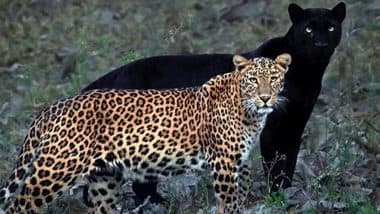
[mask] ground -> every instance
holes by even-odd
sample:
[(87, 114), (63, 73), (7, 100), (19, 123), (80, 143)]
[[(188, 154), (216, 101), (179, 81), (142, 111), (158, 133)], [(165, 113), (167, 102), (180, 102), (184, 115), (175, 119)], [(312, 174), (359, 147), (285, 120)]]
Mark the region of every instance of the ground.
[[(285, 34), (290, 23), (287, 13), (288, 1), (261, 0), (257, 1), (218, 0), (190, 1), (163, 0), (159, 1), (123, 0), (108, 1), (94, 0), (36, 0), (32, 1), (12, 0), (0, 0), (0, 76), (2, 80), (0, 86), (0, 179), (4, 180), (12, 168), (28, 126), (38, 112), (56, 100), (76, 93), (87, 84), (112, 69), (137, 59), (154, 55), (196, 53), (237, 53), (251, 50), (269, 38)], [(255, 154), (254, 162), (258, 173), (247, 205), (252, 213), (290, 212), (315, 213), (331, 212), (346, 213), (380, 213), (380, 95), (380, 2), (375, 0), (347, 0), (347, 17), (345, 21), (343, 38), (327, 69), (323, 84), (323, 89), (310, 121), (307, 126), (298, 161), (293, 187), (276, 195), (268, 195), (265, 178), (261, 169), (259, 150)], [(208, 176), (179, 177), (170, 182), (162, 183), (159, 190), (169, 200), (165, 208), (150, 204), (140, 209), (146, 213), (207, 213), (214, 202)], [(51, 213), (81, 213), (84, 209), (75, 197), (69, 195), (58, 200), (49, 209)], [(338, 1), (318, 0), (294, 1), (304, 7), (333, 7)], [(131, 194), (127, 186), (125, 203), (129, 202)]]

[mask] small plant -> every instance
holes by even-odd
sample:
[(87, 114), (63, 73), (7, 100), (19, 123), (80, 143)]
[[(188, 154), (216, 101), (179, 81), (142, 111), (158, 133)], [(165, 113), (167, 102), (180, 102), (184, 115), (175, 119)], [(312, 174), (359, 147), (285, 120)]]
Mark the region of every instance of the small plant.
[(49, 94), (45, 89), (40, 86), (34, 81), (33, 82), (27, 93), (27, 97), (26, 95), (27, 100), (26, 101), (27, 105), (31, 106), (32, 107), (38, 107), (45, 104), (46, 103), (50, 100)]
[(98, 42), (98, 46), (97, 50), (93, 51), (92, 50), (92, 55), (106, 55), (106, 54), (109, 50), (112, 43), (112, 38), (109, 36), (102, 36), (98, 39), (97, 44)]
[(203, 214), (209, 214), (210, 212), (210, 197), (209, 190), (212, 182), (211, 181), (210, 177), (206, 176), (202, 176), (202, 177), (198, 183), (197, 187), (197, 191), (200, 198), (199, 200), (200, 200), (201, 207)]
[(265, 197), (265, 204), (268, 206), (272, 206), (284, 209), (286, 209), (288, 205), (286, 202), (285, 198), (285, 194), (282, 192), (273, 192), (271, 193)]
[(176, 214), (177, 212), (177, 202), (175, 198), (173, 197), (171, 197), (169, 203), (168, 210), (168, 214)]
[(317, 214), (318, 213), (316, 208), (311, 208), (306, 210), (303, 212), (306, 214)]
[(9, 151), (10, 147), (16, 143), (12, 141), (11, 132), (12, 134), (12, 128), (10, 124), (7, 124), (3, 126), (2, 125), (2, 129), (0, 129), (0, 150), (3, 151)]
[(348, 213), (352, 213), (353, 214), (357, 213), (366, 214), (375, 214), (376, 212), (375, 208), (374, 207), (370, 202), (371, 201), (364, 201), (359, 197), (361, 196), (357, 194), (351, 195), (353, 194), (346, 193), (343, 191), (342, 190), (341, 195), (342, 197), (347, 206)]
[(75, 68), (74, 72), (70, 75), (70, 84), (68, 84), (64, 91), (64, 96), (68, 96), (76, 93), (82, 89), (85, 84), (86, 76), (87, 75), (89, 70), (90, 70), (90, 67), (84, 55), (80, 55), (76, 61), (75, 64)]
[(122, 57), (121, 63), (124, 64), (125, 64), (129, 63), (138, 59), (140, 59), (144, 57), (143, 54), (137, 51), (130, 50), (130, 51), (125, 52)]

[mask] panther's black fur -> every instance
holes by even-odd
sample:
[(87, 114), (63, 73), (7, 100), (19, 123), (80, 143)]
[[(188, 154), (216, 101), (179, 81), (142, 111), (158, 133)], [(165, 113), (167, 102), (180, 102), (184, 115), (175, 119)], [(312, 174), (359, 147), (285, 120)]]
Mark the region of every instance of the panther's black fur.
[[(273, 111), (268, 117), (266, 125), (261, 135), (261, 150), (264, 160), (264, 166), (272, 181), (272, 190), (276, 191), (280, 186), (285, 187), (290, 186), (300, 145), (302, 132), (309, 118), (321, 89), (322, 77), (331, 57), (341, 38), (341, 24), (345, 17), (345, 3), (340, 3), (332, 9), (316, 8), (303, 9), (295, 4), (290, 4), (288, 10), (292, 25), (285, 36), (274, 38), (266, 42), (257, 49), (241, 55), (251, 58), (258, 56), (264, 56), (273, 58), (282, 53), (290, 53), (293, 59), (290, 69), (286, 75), (284, 89), (281, 94), (289, 100), (284, 109)], [(139, 60), (123, 66), (103, 76), (86, 87), (83, 91), (99, 88), (132, 88), (136, 89), (185, 87), (199, 85), (214, 75), (227, 72), (233, 70), (232, 58), (234, 54), (212, 54), (208, 55), (168, 56), (159, 56)], [(151, 193), (153, 201), (159, 201), (160, 197), (155, 193), (156, 183), (144, 184), (134, 183), (133, 187), (137, 195), (143, 197)], [(285, 155), (287, 159), (278, 161), (269, 171), (271, 162), (275, 160), (278, 155)]]

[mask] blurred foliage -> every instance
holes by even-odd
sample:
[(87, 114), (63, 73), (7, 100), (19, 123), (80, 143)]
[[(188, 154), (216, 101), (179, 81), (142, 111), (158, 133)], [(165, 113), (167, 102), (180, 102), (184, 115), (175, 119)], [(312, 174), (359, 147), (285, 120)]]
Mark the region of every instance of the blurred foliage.
[[(288, 0), (275, 1), (271, 0), (244, 1), (190, 0), (186, 1), (172, 0), (150, 1), (146, 0), (112, 1), (90, 0), (1, 0), (0, 8), (0, 76), (2, 80), (0, 86), (0, 177), (4, 179), (12, 167), (29, 123), (38, 112), (56, 100), (78, 93), (84, 86), (110, 70), (137, 59), (154, 55), (200, 53), (232, 53), (252, 50), (267, 39), (285, 34), (290, 24), (287, 12)], [(380, 31), (380, 2), (373, 0), (347, 0), (347, 17), (344, 24), (343, 38), (327, 69), (321, 94), (305, 133), (294, 182), (294, 191), (285, 193), (279, 197), (269, 196), (264, 192), (260, 195), (255, 188), (251, 203), (261, 207), (285, 206), (287, 211), (295, 210), (309, 213), (334, 211), (357, 213), (371, 213), (380, 212), (380, 143)], [(296, 0), (302, 7), (333, 7), (338, 1), (318, 0)], [(254, 164), (260, 172), (260, 159)], [(208, 201), (200, 206), (208, 206)], [(199, 198), (209, 199), (207, 195)], [(176, 208), (171, 205), (170, 212)]]

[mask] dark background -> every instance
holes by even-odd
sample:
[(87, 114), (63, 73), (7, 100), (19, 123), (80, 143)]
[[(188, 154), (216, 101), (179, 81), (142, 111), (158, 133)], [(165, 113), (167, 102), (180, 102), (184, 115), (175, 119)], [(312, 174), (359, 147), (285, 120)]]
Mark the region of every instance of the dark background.
[[(112, 69), (137, 59), (155, 55), (197, 53), (237, 53), (252, 50), (264, 41), (272, 37), (285, 34), (290, 24), (286, 8), (290, 2), (286, 0), (228, 1), (209, 0), (199, 1), (194, 0), (182, 1), (167, 0), (155, 1), (130, 0), (126, 1), (78, 0), (0, 0), (0, 178), (5, 179), (13, 166), (29, 123), (40, 110), (57, 100), (75, 94), (86, 85)], [(265, 180), (261, 169), (259, 150), (255, 155), (257, 176), (248, 205), (252, 212), (296, 212), (317, 213), (324, 212), (357, 213), (380, 213), (380, 0), (348, 0), (342, 41), (332, 58), (324, 76), (323, 89), (311, 119), (307, 126), (297, 166), (294, 187), (276, 196), (269, 196), (265, 187)], [(161, 212), (182, 213), (207, 212), (213, 203), (212, 192), (208, 192), (208, 180), (204, 178), (186, 192), (169, 190), (167, 210)], [(321, 0), (315, 1), (292, 1), (303, 7), (333, 7), (338, 1)], [(65, 199), (60, 209), (78, 212), (74, 206)]]

